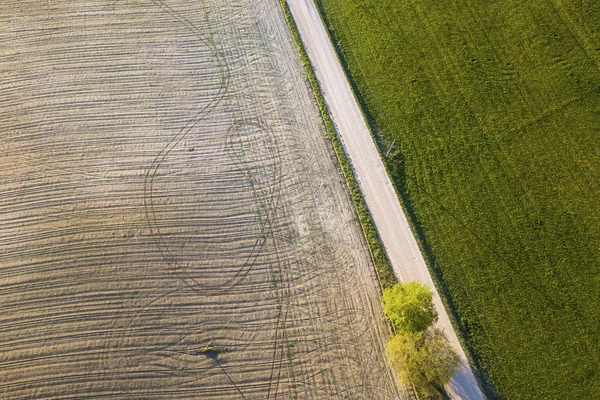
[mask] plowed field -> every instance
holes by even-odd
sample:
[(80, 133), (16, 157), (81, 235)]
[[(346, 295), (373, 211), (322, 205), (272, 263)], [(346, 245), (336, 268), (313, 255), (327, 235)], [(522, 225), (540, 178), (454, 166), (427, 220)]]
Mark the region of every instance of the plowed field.
[(277, 0), (141, 1), (105, 1), (59, 0), (0, 3), (0, 370), (1, 398), (244, 399), (306, 398), (383, 399), (400, 398), (384, 360), (383, 348), (386, 338), (376, 279), (359, 227)]

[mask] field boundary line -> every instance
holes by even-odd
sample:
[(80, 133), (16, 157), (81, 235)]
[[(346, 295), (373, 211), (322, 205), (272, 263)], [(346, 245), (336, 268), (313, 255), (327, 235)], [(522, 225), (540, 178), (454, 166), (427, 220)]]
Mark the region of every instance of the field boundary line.
[[(456, 326), (456, 322), (453, 318), (451, 306), (448, 313), (444, 306), (448, 306), (448, 299), (439, 296), (439, 292), (445, 292), (437, 288), (440, 284), (437, 276), (431, 272), (431, 266), (425, 260), (423, 253), (422, 244), (419, 239), (414, 233), (413, 221), (409, 221), (406, 217), (406, 212), (396, 188), (393, 184), (389, 183), (393, 196), (399, 207), (400, 213), (391, 213), (401, 215), (408, 227), (409, 233), (404, 237), (416, 241), (416, 249), (418, 254), (404, 254), (395, 252), (395, 261), (392, 267), (392, 271), (397, 271), (397, 275), (402, 279), (402, 275), (401, 270), (411, 277), (408, 279), (405, 275), (403, 280), (412, 280), (415, 279), (426, 282), (435, 290), (434, 297), (437, 297), (436, 306), (440, 315), (440, 326), (443, 328), (448, 328), (451, 341), (463, 356), (463, 364), (459, 371), (448, 386), (450, 392), (454, 395), (453, 398), (458, 398), (481, 399), (485, 397), (481, 388), (482, 383), (480, 381), (481, 377), (474, 373), (469, 361), (473, 360), (471, 354), (464, 351), (463, 348), (470, 349), (464, 345), (464, 339), (458, 335), (462, 332)], [(364, 105), (357, 97), (356, 89), (349, 81), (348, 73), (347, 69), (340, 58), (339, 50), (331, 36), (323, 17), (322, 10), (317, 6), (313, 0), (299, 0), (295, 3), (296, 12), (299, 13), (305, 12), (310, 18), (316, 17), (322, 25), (328, 44), (331, 46), (334, 58), (340, 69), (344, 78), (344, 82), (350, 92), (350, 96), (355, 103), (363, 125), (368, 133), (369, 139), (371, 143), (374, 147), (377, 158), (382, 167), (374, 165), (375, 168), (383, 170), (383, 174), (378, 175), (385, 175), (385, 180), (390, 181), (388, 171), (381, 157), (381, 150), (377, 144), (376, 139), (368, 122), (369, 120), (365, 114)], [(302, 44), (301, 51), (303, 54), (303, 63), (307, 63), (307, 69), (310, 69), (309, 76), (312, 74), (316, 79), (315, 67), (311, 62), (307, 54), (303, 43)], [(322, 93), (323, 89), (317, 80), (317, 89), (319, 89), (319, 95), (324, 102), (324, 97)], [(419, 265), (412, 268), (413, 262), (405, 262), (411, 258), (417, 264), (424, 264), (424, 269)], [(321, 56), (328, 59), (329, 64), (333, 62), (329, 54), (325, 55), (322, 52)], [(342, 146), (342, 151), (344, 155), (350, 157), (345, 153), (347, 144)], [(388, 241), (394, 236), (389, 234), (389, 227), (386, 237)], [(363, 161), (363, 179), (371, 173), (365, 174), (364, 169), (365, 165)], [(335, 131), (341, 129), (332, 122), (332, 126)], [(358, 184), (354, 173), (359, 173), (352, 167), (353, 177)], [(306, 28), (308, 33), (316, 26), (311, 24), (310, 28)], [(294, 20), (292, 30), (297, 29), (297, 24)], [(345, 136), (344, 143), (350, 138), (352, 140), (351, 136)], [(389, 261), (389, 254), (384, 246), (384, 252), (386, 253)], [(340, 132), (336, 136), (341, 143)], [(318, 52), (318, 46), (316, 45), (313, 51)], [(324, 107), (326, 111), (332, 111), (325, 105)], [(355, 148), (354, 152), (356, 157), (356, 146), (357, 140), (354, 144)], [(282, 0), (285, 6), (289, 7), (286, 1)], [(361, 197), (366, 205), (366, 200), (361, 195)], [(330, 101), (336, 96), (331, 95)], [(344, 123), (342, 118), (338, 123)], [(371, 205), (375, 201), (371, 198)], [(303, 6), (305, 10), (299, 11)], [(295, 32), (297, 33), (300, 39), (300, 32)], [(291, 15), (291, 9), (287, 9)], [(308, 59), (304, 61), (304, 55)], [(368, 210), (369, 216), (373, 216)], [(327, 118), (332, 121), (329, 117), (329, 112)], [(380, 211), (379, 215), (381, 220), (381, 213)], [(379, 242), (383, 244), (383, 239)], [(406, 267), (410, 264), (411, 268)], [(310, 25), (308, 21), (305, 24)], [(348, 122), (345, 127), (348, 128)], [(381, 210), (381, 202), (379, 205)], [(379, 239), (379, 231), (377, 230)], [(338, 103), (343, 100), (338, 100)], [(356, 124), (357, 121), (352, 121)], [(373, 196), (373, 191), (370, 197)]]
[[(385, 248), (377, 230), (359, 185), (353, 168), (331, 118), (329, 110), (326, 104), (317, 78), (299, 33), (298, 28), (290, 10), (287, 0), (279, 0), (294, 42), (298, 50), (303, 65), (324, 126), (338, 161), (338, 167), (346, 183), (362, 233), (366, 243), (374, 269), (381, 295), (383, 294), (383, 289), (391, 287), (398, 282)], [(406, 388), (408, 394), (415, 399), (420, 400), (414, 387)], [(387, 331), (390, 336), (395, 333), (392, 324), (386, 320)], [(396, 383), (396, 378), (388, 368), (391, 379)]]
[(286, 20), (291, 31), (293, 39), (296, 45), (311, 88), (327, 133), (339, 164), (339, 169), (344, 178), (352, 200), (358, 220), (372, 260), (381, 291), (385, 288), (393, 286), (397, 281), (383, 244), (380, 238), (359, 186), (352, 167), (332, 121), (319, 84), (305, 49), (296, 25), (286, 0), (280, 0)]

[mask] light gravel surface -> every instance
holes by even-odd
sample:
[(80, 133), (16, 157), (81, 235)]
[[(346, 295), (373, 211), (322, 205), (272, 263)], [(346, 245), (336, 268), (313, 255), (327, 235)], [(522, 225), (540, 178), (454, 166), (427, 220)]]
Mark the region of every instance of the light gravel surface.
[(0, 376), (0, 399), (405, 399), (409, 396), (397, 389), (383, 357), (387, 334), (374, 270), (355, 215), (278, 0), (27, 0), (0, 2)]
[(481, 391), (467, 361), (464, 353), (437, 292), (413, 234), (373, 141), (370, 133), (328, 36), (319, 14), (312, 0), (289, 0), (289, 5), (322, 90), (327, 105), (342, 142), (354, 169), (362, 191), (381, 238), (384, 244), (396, 275), (402, 281), (417, 280), (428, 284), (434, 292), (434, 302), (439, 314), (438, 326), (445, 331), (449, 339), (462, 358), (462, 365), (447, 387), (454, 398), (469, 399), (483, 399)]

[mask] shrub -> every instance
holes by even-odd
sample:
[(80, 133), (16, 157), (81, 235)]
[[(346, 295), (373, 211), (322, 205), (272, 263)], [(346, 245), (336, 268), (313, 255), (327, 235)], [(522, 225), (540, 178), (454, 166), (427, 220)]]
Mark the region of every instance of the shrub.
[(405, 283), (398, 283), (391, 288), (385, 289), (383, 294), (384, 308), (385, 313), (397, 331), (408, 332), (421, 332), (437, 321), (438, 316), (432, 301), (432, 292), (428, 287), (416, 281)]
[(400, 383), (406, 386), (412, 385), (420, 395), (426, 397), (448, 397), (444, 387), (460, 365), (460, 358), (450, 344), (442, 331), (436, 328), (430, 328), (423, 332), (403, 332), (396, 335), (387, 343), (387, 350), (388, 362), (397, 372)]

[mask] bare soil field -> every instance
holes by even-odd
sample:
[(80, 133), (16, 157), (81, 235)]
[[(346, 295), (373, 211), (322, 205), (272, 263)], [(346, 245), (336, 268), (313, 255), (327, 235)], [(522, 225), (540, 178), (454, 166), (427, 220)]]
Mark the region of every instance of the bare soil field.
[(103, 1), (59, 0), (0, 3), (0, 316), (0, 397), (4, 399), (86, 399), (90, 398), (149, 399), (392, 399), (409, 397), (397, 390), (383, 356), (386, 333), (375, 274), (358, 224), (277, 0), (172, 0)]

